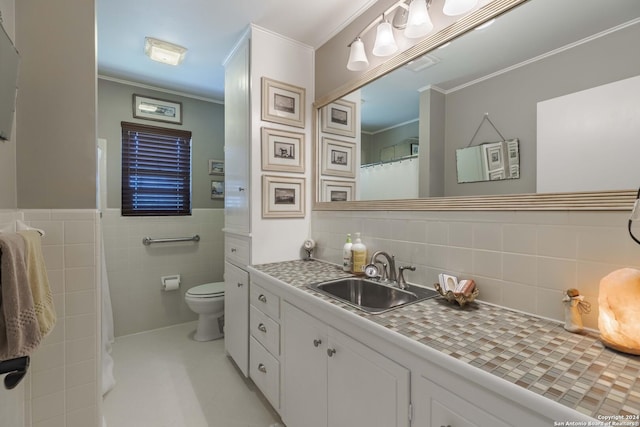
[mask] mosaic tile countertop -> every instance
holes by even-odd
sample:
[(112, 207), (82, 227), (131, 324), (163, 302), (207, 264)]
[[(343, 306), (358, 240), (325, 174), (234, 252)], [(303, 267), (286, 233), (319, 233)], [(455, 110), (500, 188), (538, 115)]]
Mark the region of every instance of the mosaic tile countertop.
[(640, 414), (640, 357), (620, 353), (605, 347), (594, 333), (576, 334), (568, 332), (559, 323), (477, 301), (462, 308), (452, 305), (440, 297), (379, 314), (368, 314), (307, 288), (306, 284), (349, 276), (335, 265), (322, 262), (290, 261), (252, 266), (257, 270), (346, 309), (382, 326), (462, 361), (592, 417), (627, 415), (636, 416)]

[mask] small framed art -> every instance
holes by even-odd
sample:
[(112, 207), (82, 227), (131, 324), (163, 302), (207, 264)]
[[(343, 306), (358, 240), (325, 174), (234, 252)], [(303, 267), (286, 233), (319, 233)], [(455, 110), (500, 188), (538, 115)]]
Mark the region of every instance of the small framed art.
[(305, 215), (305, 179), (288, 177), (263, 175), (262, 178), (263, 189), (262, 194), (262, 218), (303, 218)]
[(351, 137), (356, 137), (355, 126), (355, 121), (356, 105), (354, 102), (343, 100), (337, 100), (323, 107), (321, 117), (321, 128), (322, 132)]
[(305, 125), (305, 89), (303, 88), (276, 81), (262, 76), (262, 107), (261, 116), (262, 120), (277, 123), (303, 128)]
[(218, 160), (210, 159), (209, 162), (209, 175), (224, 175), (225, 170), (224, 167), (224, 161), (222, 160)]
[(224, 198), (225, 185), (224, 178), (220, 177), (222, 178), (216, 178), (211, 180), (211, 199), (220, 199)]
[(344, 177), (355, 178), (355, 143), (322, 137), (322, 144), (321, 173), (325, 175), (340, 176)]
[(321, 180), (321, 186), (322, 202), (348, 201), (354, 201), (355, 195), (355, 181)]
[(291, 132), (267, 128), (262, 128), (261, 137), (262, 151), (261, 155), (262, 159), (262, 169), (266, 171), (276, 171), (304, 173), (305, 167), (304, 154), (305, 156), (305, 135), (302, 133)]
[(133, 94), (133, 117), (150, 120), (178, 124), (182, 124), (182, 103), (148, 97), (136, 94)]

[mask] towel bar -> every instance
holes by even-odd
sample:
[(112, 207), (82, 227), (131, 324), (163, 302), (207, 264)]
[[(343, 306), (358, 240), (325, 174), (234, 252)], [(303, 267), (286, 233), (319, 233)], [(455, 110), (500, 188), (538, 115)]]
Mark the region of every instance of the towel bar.
[(169, 238), (153, 239), (149, 237), (143, 237), (142, 242), (146, 247), (154, 243), (180, 242), (184, 242), (191, 241), (197, 242), (200, 240), (200, 236), (197, 234), (191, 237), (173, 238)]

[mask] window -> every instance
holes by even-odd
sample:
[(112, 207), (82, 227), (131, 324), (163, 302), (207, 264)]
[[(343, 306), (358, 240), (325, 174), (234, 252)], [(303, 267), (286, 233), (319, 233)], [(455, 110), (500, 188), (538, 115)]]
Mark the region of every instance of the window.
[(191, 132), (122, 122), (122, 216), (181, 215), (191, 215)]

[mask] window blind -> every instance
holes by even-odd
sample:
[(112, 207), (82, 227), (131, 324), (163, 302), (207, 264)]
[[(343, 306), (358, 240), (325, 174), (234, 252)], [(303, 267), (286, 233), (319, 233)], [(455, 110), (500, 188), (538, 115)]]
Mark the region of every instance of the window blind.
[(191, 215), (191, 132), (125, 122), (121, 122), (122, 132), (122, 216)]

